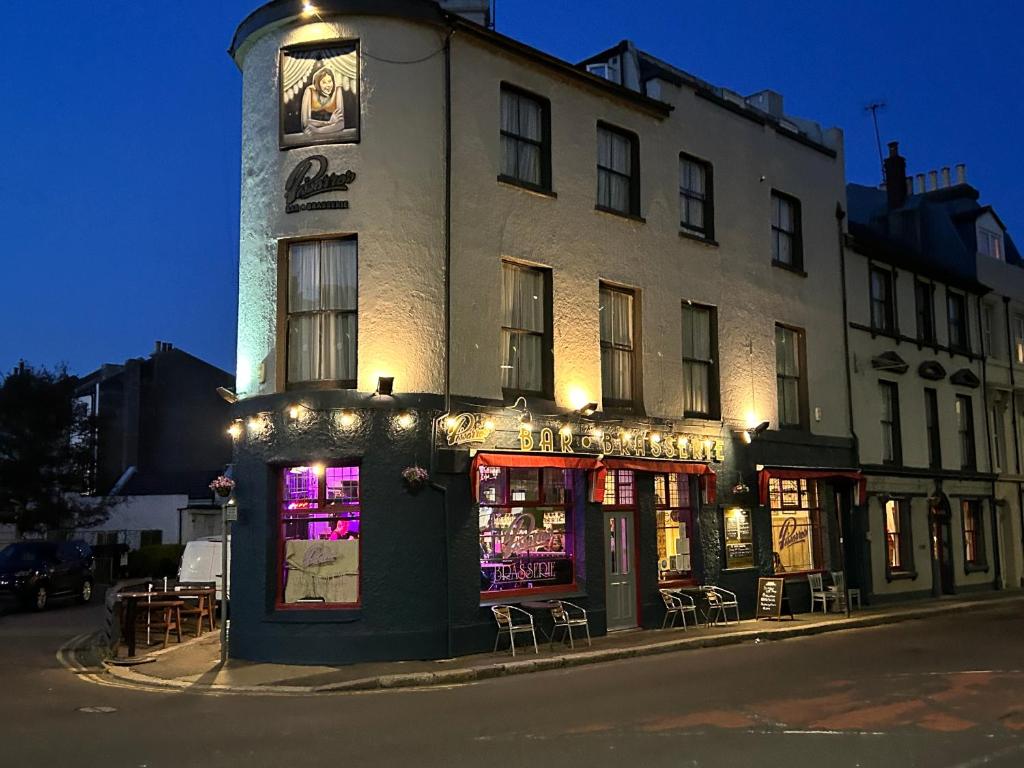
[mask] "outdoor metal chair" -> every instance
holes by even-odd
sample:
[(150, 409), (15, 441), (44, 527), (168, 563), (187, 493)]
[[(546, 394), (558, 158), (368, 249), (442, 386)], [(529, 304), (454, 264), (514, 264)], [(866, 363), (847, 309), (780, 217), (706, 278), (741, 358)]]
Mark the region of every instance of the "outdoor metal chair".
[(551, 647), (553, 648), (557, 631), (561, 628), (566, 631), (571, 649), (574, 649), (573, 628), (582, 626), (585, 630), (588, 646), (592, 646), (586, 610), (571, 602), (562, 600), (554, 600), (551, 605), (550, 610), (554, 625), (551, 634)]
[(491, 609), (497, 623), (498, 629), (494, 650), (496, 652), (502, 635), (507, 632), (509, 637), (512, 656), (515, 657), (515, 647), (514, 638), (517, 633), (529, 633), (533, 641), (535, 654), (539, 653), (537, 646), (533, 617), (528, 611), (509, 605), (494, 605)]
[(857, 609), (861, 608), (861, 592), (859, 588), (846, 588), (845, 581), (845, 573), (842, 571), (832, 571), (831, 575), (835, 588), (840, 606), (845, 608), (845, 600), (848, 599), (852, 607), (855, 602)]
[(821, 604), (823, 613), (828, 613), (830, 603), (834, 602), (839, 599), (836, 593), (827, 591), (824, 588), (821, 574), (808, 574), (808, 581), (811, 597), (811, 612), (813, 613), (817, 604)]
[(729, 624), (728, 612), (730, 609), (734, 611), (736, 623), (740, 622), (740, 617), (738, 601), (736, 593), (715, 585), (705, 585), (700, 588), (705, 591), (708, 598), (710, 614), (712, 600), (711, 595), (714, 594), (717, 605), (716, 616), (724, 620), (724, 624)]
[(695, 627), (698, 623), (696, 605), (692, 597), (667, 589), (660, 589), (659, 592), (662, 598), (666, 611), (663, 621), (662, 629), (673, 627), (677, 616), (681, 617), (683, 629), (687, 631), (686, 613), (692, 614)]

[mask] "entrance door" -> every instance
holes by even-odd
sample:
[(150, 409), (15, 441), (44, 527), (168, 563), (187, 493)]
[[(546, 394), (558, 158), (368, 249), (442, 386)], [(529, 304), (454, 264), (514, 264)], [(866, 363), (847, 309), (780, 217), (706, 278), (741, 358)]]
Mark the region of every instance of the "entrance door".
[(950, 519), (949, 514), (936, 514), (934, 510), (930, 518), (931, 550), (932, 554), (931, 558), (933, 578), (933, 595), (954, 594), (953, 566), (951, 540)]
[(634, 512), (630, 510), (604, 511), (606, 592), (607, 630), (629, 629), (637, 626), (637, 614), (636, 577), (634, 565), (635, 556), (634, 531)]

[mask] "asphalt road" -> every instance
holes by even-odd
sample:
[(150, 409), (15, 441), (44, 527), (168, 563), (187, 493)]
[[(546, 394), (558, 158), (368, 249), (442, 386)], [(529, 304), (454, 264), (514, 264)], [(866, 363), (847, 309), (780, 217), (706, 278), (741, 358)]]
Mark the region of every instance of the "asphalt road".
[[(960, 615), (778, 642), (702, 650), (501, 679), (452, 688), (301, 697), (209, 695), (139, 691), (89, 682), (59, 666), (54, 653), (68, 637), (99, 626), (100, 608), (69, 606), (40, 614), (0, 615), (0, 765), (73, 767), (256, 766), (606, 766), (849, 767), (1022, 768), (1024, 762), (1024, 617), (1017, 608), (988, 608), (970, 616)], [(102, 713), (81, 711), (82, 707), (111, 707), (117, 711)]]

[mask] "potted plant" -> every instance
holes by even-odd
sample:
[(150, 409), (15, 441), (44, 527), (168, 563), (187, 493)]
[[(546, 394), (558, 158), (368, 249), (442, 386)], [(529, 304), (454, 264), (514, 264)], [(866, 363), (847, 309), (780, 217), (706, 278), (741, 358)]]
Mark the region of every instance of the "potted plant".
[(419, 491), (429, 480), (429, 474), (425, 469), (418, 466), (410, 466), (402, 470), (401, 474), (410, 492), (415, 493)]
[(228, 498), (236, 485), (235, 480), (222, 475), (216, 478), (209, 484), (209, 488), (218, 496), (222, 498)]

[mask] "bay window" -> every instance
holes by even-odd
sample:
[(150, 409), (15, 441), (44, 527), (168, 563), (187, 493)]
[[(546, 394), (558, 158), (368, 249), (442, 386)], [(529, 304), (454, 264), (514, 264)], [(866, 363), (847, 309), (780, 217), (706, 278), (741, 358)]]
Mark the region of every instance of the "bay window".
[(286, 308), (287, 383), (331, 382), (341, 387), (356, 387), (357, 319), (357, 244), (354, 238), (292, 242), (288, 244), (286, 272), (287, 286), (284, 296)]
[(771, 512), (773, 564), (775, 574), (812, 571), (823, 569), (821, 553), (820, 495), (817, 481), (804, 479), (790, 479), (770, 478), (769, 483), (769, 493)]
[(307, 465), (283, 468), (280, 477), (281, 499), (278, 514), (280, 537), (279, 603), (288, 606), (354, 606), (360, 603), (360, 558), (361, 516), (359, 466), (337, 466)]
[(571, 585), (574, 581), (572, 488), (574, 471), (552, 468), (482, 467), (478, 468), (478, 508), (481, 586), (482, 597)]

